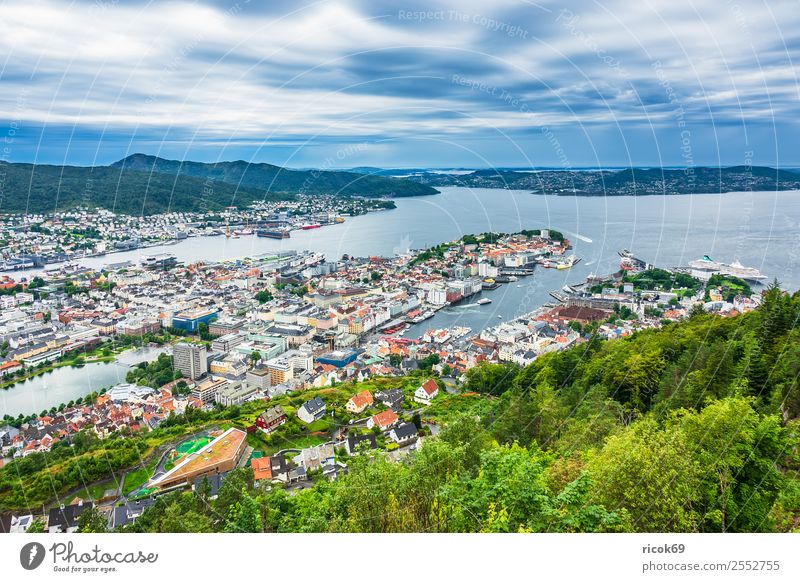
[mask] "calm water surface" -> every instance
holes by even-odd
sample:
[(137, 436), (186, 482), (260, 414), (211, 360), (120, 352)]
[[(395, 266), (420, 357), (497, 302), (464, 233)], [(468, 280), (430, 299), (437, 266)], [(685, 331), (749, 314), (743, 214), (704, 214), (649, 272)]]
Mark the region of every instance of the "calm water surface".
[(15, 417), (21, 413), (26, 415), (43, 411), (78, 398), (90, 393), (125, 381), (126, 375), (131, 366), (142, 361), (155, 359), (165, 349), (161, 348), (143, 348), (125, 352), (113, 363), (91, 363), (79, 368), (63, 367), (17, 384), (7, 390), (0, 390), (0, 419), (7, 414)]

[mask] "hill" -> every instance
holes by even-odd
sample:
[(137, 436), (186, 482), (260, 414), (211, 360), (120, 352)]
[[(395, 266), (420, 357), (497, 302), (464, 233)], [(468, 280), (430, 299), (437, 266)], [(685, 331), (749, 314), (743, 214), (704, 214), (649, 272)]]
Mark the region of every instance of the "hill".
[(111, 167), (150, 173), (186, 176), (205, 180), (210, 179), (237, 186), (256, 188), (271, 193), (285, 193), (326, 194), (348, 196), (381, 197), (398, 197), (436, 194), (436, 189), (413, 182), (392, 178), (341, 171), (313, 170), (292, 170), (270, 164), (241, 161), (209, 163), (170, 160), (142, 154), (135, 154), (115, 163)]
[(212, 164), (173, 161), (137, 154), (107, 166), (84, 167), (46, 165), (0, 162), (0, 174), (3, 178), (0, 193), (0, 213), (49, 213), (79, 206), (98, 207), (125, 214), (148, 215), (172, 211), (214, 211), (229, 206), (245, 206), (255, 201), (292, 199), (296, 194), (383, 197), (393, 197), (435, 194), (435, 189), (409, 181), (344, 172), (304, 171), (289, 170), (267, 164), (250, 164), (241, 161)]
[(800, 190), (800, 173), (759, 166), (735, 166), (726, 168), (714, 167), (699, 167), (683, 169), (648, 168), (631, 168), (620, 170), (544, 170), (535, 172), (510, 170), (478, 170), (468, 173), (444, 173), (427, 171), (409, 175), (408, 179), (432, 186), (457, 186), (512, 189), (529, 189), (536, 193), (575, 196), (622, 196), (715, 193), (750, 191)]

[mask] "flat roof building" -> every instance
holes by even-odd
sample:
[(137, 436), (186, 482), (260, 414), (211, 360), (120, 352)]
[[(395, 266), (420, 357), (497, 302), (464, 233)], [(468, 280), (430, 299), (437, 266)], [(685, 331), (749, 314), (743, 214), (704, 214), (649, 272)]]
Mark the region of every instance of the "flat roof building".
[(150, 481), (147, 487), (155, 487), (162, 490), (194, 481), (205, 476), (209, 476), (233, 470), (237, 465), (247, 448), (246, 433), (236, 428), (230, 428), (218, 437), (197, 452), (188, 455), (168, 472)]

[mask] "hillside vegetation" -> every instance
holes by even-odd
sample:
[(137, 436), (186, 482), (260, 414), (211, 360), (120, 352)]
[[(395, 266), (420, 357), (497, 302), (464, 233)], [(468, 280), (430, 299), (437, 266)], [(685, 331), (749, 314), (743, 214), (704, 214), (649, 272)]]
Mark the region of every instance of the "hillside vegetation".
[(193, 162), (175, 162), (149, 156), (135, 155), (108, 166), (85, 167), (23, 164), (0, 162), (0, 170), (3, 180), (0, 202), (0, 213), (50, 213), (77, 207), (98, 207), (125, 214), (146, 215), (175, 211), (215, 211), (230, 206), (242, 207), (258, 201), (275, 201), (291, 199), (300, 194), (381, 197), (435, 194), (437, 190), (409, 181), (341, 172), (295, 171), (265, 164), (249, 164), (245, 162), (223, 162), (216, 164), (204, 164)]

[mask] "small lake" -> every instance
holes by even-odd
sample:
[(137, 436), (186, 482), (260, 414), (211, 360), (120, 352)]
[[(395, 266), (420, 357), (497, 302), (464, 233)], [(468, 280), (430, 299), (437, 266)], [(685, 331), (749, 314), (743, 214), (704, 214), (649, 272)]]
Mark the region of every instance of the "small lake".
[(167, 348), (139, 348), (141, 349), (124, 351), (114, 363), (90, 363), (80, 367), (63, 367), (17, 384), (5, 390), (0, 390), (0, 419), (6, 415), (15, 417), (21, 414), (26, 415), (40, 412), (89, 394), (125, 381), (125, 377), (131, 366), (143, 361), (153, 360)]

